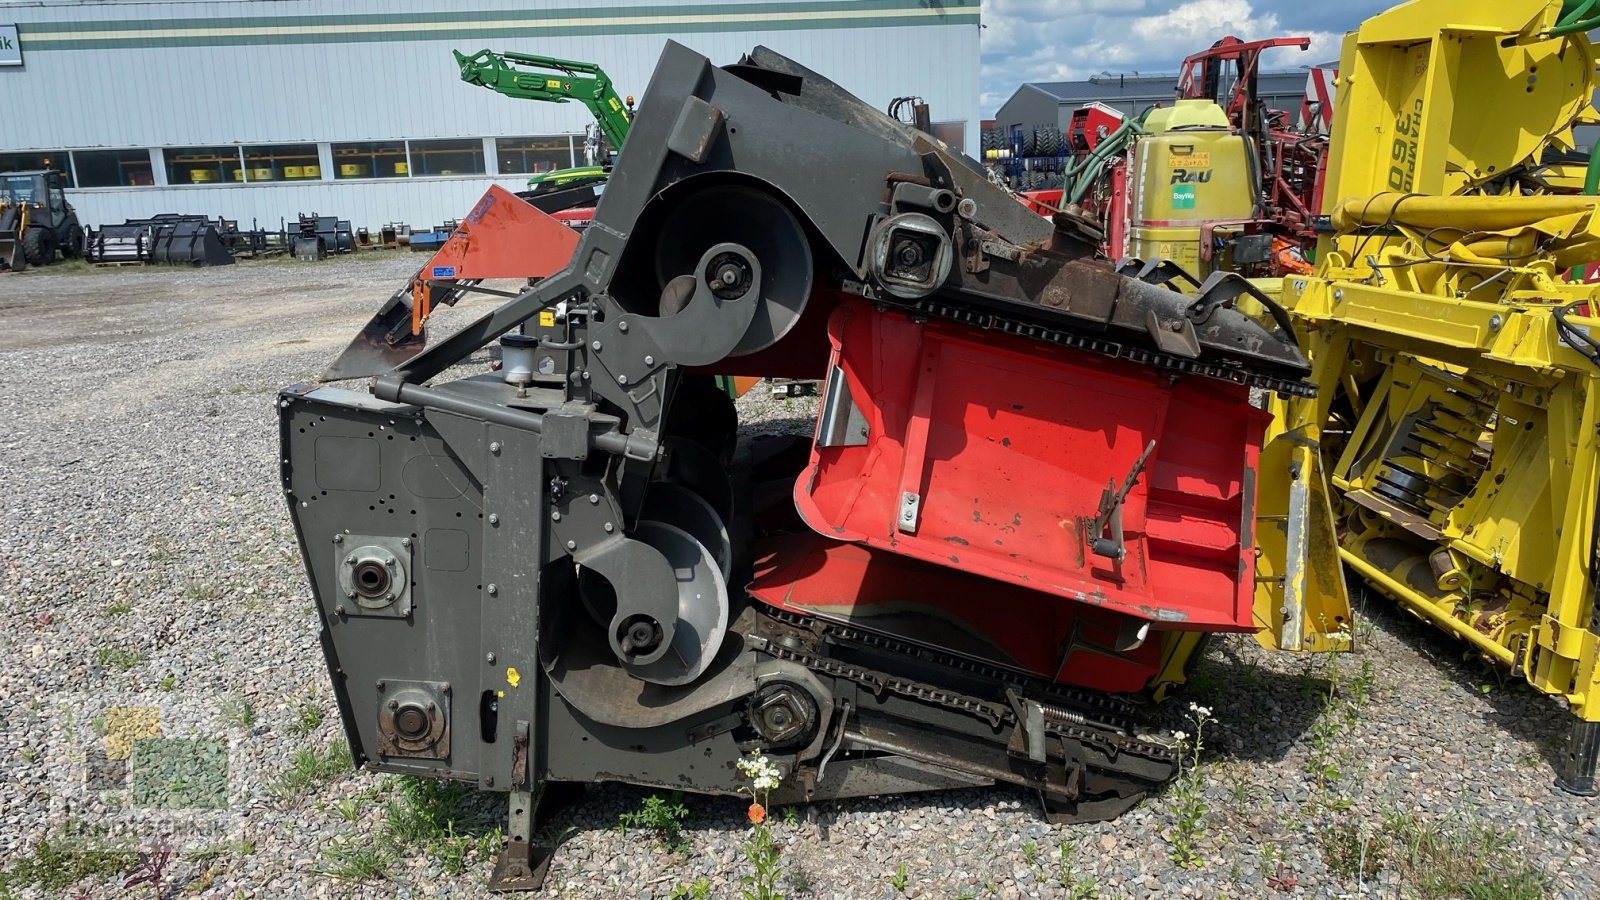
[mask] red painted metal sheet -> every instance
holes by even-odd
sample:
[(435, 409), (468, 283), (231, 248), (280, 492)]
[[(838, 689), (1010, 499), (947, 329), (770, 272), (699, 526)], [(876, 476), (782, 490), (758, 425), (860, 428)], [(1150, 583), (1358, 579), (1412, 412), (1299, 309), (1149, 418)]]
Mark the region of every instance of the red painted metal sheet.
[(425, 273), (437, 267), (455, 268), (454, 280), (544, 277), (561, 270), (570, 260), (578, 242), (578, 233), (561, 221), (546, 214), (499, 186), (492, 186), (429, 261)]
[(1161, 666), (1161, 642), (1154, 638), (1127, 652), (1113, 649), (1124, 617), (1096, 607), (1061, 602), (1051, 595), (861, 545), (836, 541), (813, 535), (788, 535), (758, 543), (751, 595), (771, 605), (848, 624), (1041, 677), (1100, 690), (1131, 693), (1142, 691)]
[[(1145, 367), (1015, 337), (911, 318), (852, 300), (830, 318), (831, 380), (842, 378), (870, 433), (863, 445), (824, 446), (820, 439), (795, 488), (796, 508), (816, 533), (1155, 622), (1159, 628), (1250, 631), (1252, 624), (1254, 473), (1268, 416), (1248, 403), (1248, 388), (1200, 378), (1179, 378)], [(1151, 440), (1156, 446), (1123, 509), (1127, 556), (1118, 562), (1090, 552), (1092, 524), (1109, 483), (1122, 484)], [(908, 492), (919, 504), (910, 528), (901, 520)]]

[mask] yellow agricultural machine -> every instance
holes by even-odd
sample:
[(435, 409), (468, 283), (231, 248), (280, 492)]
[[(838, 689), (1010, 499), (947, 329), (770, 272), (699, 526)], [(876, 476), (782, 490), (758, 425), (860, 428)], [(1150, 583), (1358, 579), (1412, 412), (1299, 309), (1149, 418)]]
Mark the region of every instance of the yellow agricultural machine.
[(1600, 407), (1600, 320), (1595, 287), (1570, 273), (1600, 258), (1600, 215), (1593, 195), (1600, 168), (1592, 163), (1584, 180), (1573, 162), (1573, 126), (1594, 122), (1595, 58), (1586, 32), (1600, 24), (1600, 4), (1589, 0), (1413, 0), (1368, 20), (1343, 43), (1325, 204), (1334, 232), (1322, 240), (1315, 274), (1286, 278), (1282, 294), (1313, 363), (1316, 396), (1276, 401), (1277, 422), (1262, 467), (1287, 466), (1297, 479), (1291, 493), (1312, 500), (1328, 493), (1339, 555), (1369, 585), (1569, 707), (1576, 720), (1557, 783), (1567, 790), (1593, 795), (1600, 725), (1596, 591)]

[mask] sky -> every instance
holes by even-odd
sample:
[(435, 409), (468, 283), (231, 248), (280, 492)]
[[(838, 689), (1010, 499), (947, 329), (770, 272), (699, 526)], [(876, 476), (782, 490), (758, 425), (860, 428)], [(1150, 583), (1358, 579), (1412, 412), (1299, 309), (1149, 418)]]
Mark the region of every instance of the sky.
[(982, 0), (982, 112), (987, 118), (1024, 82), (1079, 80), (1101, 73), (1175, 73), (1184, 57), (1229, 34), (1248, 39), (1303, 35), (1313, 38), (1309, 51), (1288, 48), (1272, 51), (1263, 62), (1266, 67), (1280, 69), (1336, 60), (1342, 35), (1367, 17), (1395, 5), (1393, 0)]

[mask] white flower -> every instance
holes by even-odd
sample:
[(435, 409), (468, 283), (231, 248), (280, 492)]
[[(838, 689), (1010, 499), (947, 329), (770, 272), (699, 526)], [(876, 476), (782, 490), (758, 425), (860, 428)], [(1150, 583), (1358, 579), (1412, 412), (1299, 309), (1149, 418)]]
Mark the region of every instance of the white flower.
[(1179, 742), (1185, 741), (1188, 739), (1188, 735), (1183, 731), (1179, 730), (1173, 732), (1172, 737)]
[(737, 765), (741, 773), (752, 780), (754, 788), (758, 791), (769, 791), (778, 787), (782, 778), (782, 772), (764, 755), (753, 755), (739, 759)]
[(1191, 702), (1190, 707), (1191, 712), (1202, 719), (1210, 717), (1212, 712), (1208, 707), (1202, 706)]

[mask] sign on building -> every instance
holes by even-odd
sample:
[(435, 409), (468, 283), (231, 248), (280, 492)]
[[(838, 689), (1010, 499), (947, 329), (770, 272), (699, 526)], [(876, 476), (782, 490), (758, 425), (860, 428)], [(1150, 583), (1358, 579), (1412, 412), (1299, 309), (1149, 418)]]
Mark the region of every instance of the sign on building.
[(23, 60), (21, 46), (16, 25), (0, 25), (0, 66), (23, 66)]

